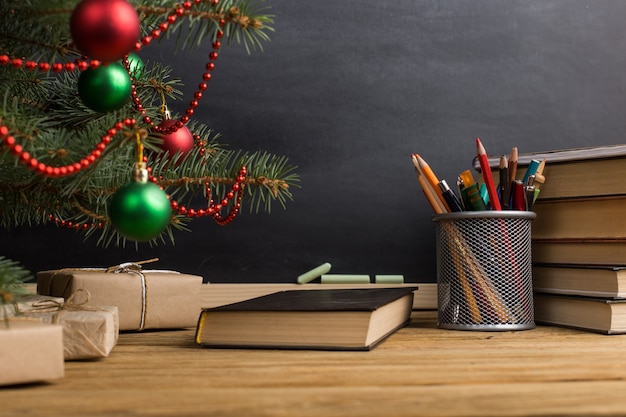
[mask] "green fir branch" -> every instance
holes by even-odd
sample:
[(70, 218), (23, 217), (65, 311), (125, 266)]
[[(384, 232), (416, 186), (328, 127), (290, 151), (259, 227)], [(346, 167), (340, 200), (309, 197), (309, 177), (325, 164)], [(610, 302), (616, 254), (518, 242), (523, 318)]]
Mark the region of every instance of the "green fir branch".
[[(208, 206), (204, 192), (208, 182), (214, 200), (219, 202), (231, 188), (242, 165), (248, 167), (242, 204), (251, 212), (270, 211), (277, 203), (283, 207), (293, 198), (292, 191), (299, 186), (299, 177), (287, 158), (260, 151), (251, 153), (241, 150), (231, 150), (221, 142), (222, 136), (194, 118), (187, 126), (202, 143), (202, 150), (196, 148), (185, 155), (169, 155), (160, 151), (161, 136), (153, 132), (130, 103), (117, 111), (101, 113), (90, 110), (82, 104), (76, 88), (80, 72), (43, 73), (5, 65), (0, 67), (0, 121), (29, 155), (49, 166), (62, 166), (78, 162), (92, 151), (109, 129), (122, 120), (132, 118), (138, 120), (134, 129), (126, 127), (115, 134), (99, 159), (72, 175), (56, 179), (38, 175), (17, 160), (6, 146), (0, 146), (0, 226), (6, 228), (23, 225), (34, 226), (53, 221), (72, 226), (77, 232), (96, 239), (100, 246), (127, 245), (127, 241), (109, 224), (108, 204), (114, 192), (133, 178), (134, 165), (137, 161), (136, 134), (147, 131), (143, 143), (152, 173), (172, 198), (190, 207)], [(0, 53), (26, 60), (72, 61), (81, 55), (72, 49), (68, 21), (77, 0), (6, 0), (0, 3), (0, 13), (11, 18), (0, 20)], [(215, 41), (219, 30), (223, 30), (226, 43), (239, 43), (249, 52), (262, 47), (272, 31), (273, 17), (261, 0), (221, 0), (216, 7), (208, 0), (195, 5), (169, 27), (165, 37), (178, 37), (175, 49), (202, 48), (205, 43)], [(141, 72), (133, 75), (133, 83), (147, 116), (157, 123), (164, 118), (164, 105), (182, 99), (182, 80), (172, 77), (172, 68), (157, 62), (145, 62)], [(149, 34), (181, 3), (168, 0), (129, 0), (139, 12), (144, 36)], [(167, 230), (148, 244), (154, 245), (174, 240), (174, 230), (189, 230), (192, 219), (174, 212)], [(220, 19), (226, 22), (220, 29)]]

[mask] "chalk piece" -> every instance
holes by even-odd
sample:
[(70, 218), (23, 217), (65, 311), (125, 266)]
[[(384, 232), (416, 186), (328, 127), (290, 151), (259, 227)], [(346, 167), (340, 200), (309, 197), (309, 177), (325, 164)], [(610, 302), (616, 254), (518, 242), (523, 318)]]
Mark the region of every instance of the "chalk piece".
[(297, 281), (298, 284), (302, 284), (307, 283), (329, 272), (331, 268), (331, 263), (325, 263), (305, 273), (298, 276)]
[(376, 275), (375, 278), (375, 282), (379, 284), (402, 284), (404, 283), (404, 279), (403, 275)]
[(324, 284), (370, 284), (370, 275), (340, 274), (326, 274), (321, 276), (321, 283)]

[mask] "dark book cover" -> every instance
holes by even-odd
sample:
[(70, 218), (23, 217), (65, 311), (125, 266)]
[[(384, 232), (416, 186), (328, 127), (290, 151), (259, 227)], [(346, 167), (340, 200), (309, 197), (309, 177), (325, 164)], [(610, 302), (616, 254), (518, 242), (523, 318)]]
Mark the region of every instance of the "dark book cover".
[(419, 288), (415, 287), (356, 289), (293, 290), (282, 291), (239, 302), (207, 309), (204, 311), (372, 311), (412, 292)]
[(370, 350), (384, 339), (409, 322), (413, 303), (413, 293), (418, 287), (372, 288), (290, 290), (282, 291), (227, 305), (203, 309), (199, 319), (196, 335), (196, 343), (205, 346), (219, 348), (237, 347), (242, 348), (313, 349), (324, 350)]

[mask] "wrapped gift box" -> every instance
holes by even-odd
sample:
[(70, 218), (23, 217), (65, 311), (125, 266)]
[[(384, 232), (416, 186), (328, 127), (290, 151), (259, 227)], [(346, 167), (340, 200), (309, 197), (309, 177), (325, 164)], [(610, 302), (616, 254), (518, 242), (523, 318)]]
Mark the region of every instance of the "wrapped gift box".
[(28, 313), (28, 317), (34, 317), (46, 323), (63, 325), (63, 334), (64, 356), (65, 360), (94, 359), (107, 357), (113, 348), (117, 344), (119, 333), (118, 309), (115, 305), (106, 307), (99, 307), (88, 310), (62, 310), (57, 312), (37, 313)]
[[(95, 307), (85, 306), (91, 295), (85, 291), (75, 293), (66, 301), (62, 298), (35, 294), (21, 297), (16, 300), (17, 309), (5, 305), (5, 317), (16, 316), (22, 318), (36, 319), (44, 323), (61, 325), (63, 329), (64, 360), (93, 359), (107, 357), (117, 343), (119, 335), (119, 327), (118, 308), (114, 306), (103, 306)], [(80, 300), (75, 300), (76, 294)]]
[(63, 328), (59, 325), (44, 324), (38, 320), (31, 319), (13, 318), (8, 320), (8, 326), (5, 325), (4, 320), (0, 322), (0, 386), (53, 380), (64, 377)]
[(202, 277), (170, 271), (148, 270), (143, 271), (135, 264), (123, 264), (118, 267), (105, 269), (84, 269), (76, 268), (51, 271), (42, 271), (37, 273), (37, 290), (38, 294), (67, 298), (78, 290), (85, 290), (90, 293), (89, 306), (117, 306), (119, 311), (119, 330), (167, 329), (195, 327), (201, 310), (201, 295)]

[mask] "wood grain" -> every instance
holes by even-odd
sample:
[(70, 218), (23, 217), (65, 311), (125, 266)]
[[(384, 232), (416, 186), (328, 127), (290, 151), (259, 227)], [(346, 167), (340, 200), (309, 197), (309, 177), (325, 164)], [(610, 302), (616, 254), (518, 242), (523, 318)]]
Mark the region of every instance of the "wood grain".
[(119, 343), (108, 358), (96, 361), (66, 362), (66, 377), (53, 383), (0, 388), (0, 416), (316, 416), (484, 416), (621, 414), (626, 407), (624, 372), (626, 357), (623, 353), (624, 337), (601, 335), (560, 328), (540, 326), (533, 330), (514, 332), (469, 332), (437, 329), (435, 311), (413, 312), (413, 322), (370, 352), (347, 352), (207, 349), (197, 347), (193, 341), (194, 329), (121, 334)]

